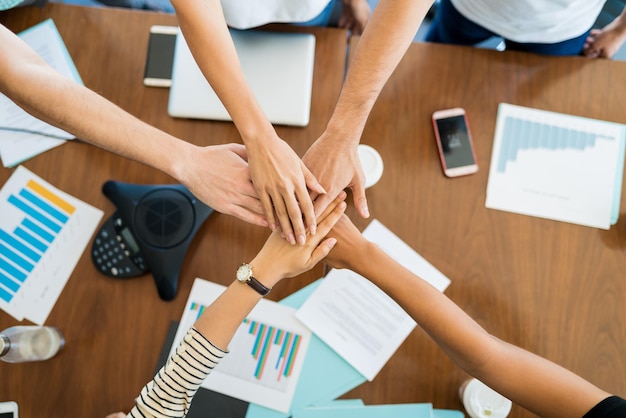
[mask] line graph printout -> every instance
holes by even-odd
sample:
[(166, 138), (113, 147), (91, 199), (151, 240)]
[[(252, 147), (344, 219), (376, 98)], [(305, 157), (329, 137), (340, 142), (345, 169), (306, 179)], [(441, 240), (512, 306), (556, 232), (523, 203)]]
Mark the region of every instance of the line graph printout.
[(40, 325), (44, 323), (103, 215), (101, 211), (55, 188), (20, 165), (0, 191), (0, 307), (18, 320), (27, 319)]
[[(271, 301), (262, 299), (240, 326), (228, 348), (229, 352), (204, 382), (202, 387), (282, 412), (288, 412), (311, 336), (311, 332), (295, 318), (295, 310)], [(205, 308), (209, 305), (224, 291), (225, 287), (202, 279), (195, 279), (171, 350), (172, 354), (188, 330), (202, 314)]]
[(499, 107), (487, 191), (486, 207), (609, 230), (615, 204), (619, 205), (626, 135), (626, 126), (619, 124), (501, 103)]

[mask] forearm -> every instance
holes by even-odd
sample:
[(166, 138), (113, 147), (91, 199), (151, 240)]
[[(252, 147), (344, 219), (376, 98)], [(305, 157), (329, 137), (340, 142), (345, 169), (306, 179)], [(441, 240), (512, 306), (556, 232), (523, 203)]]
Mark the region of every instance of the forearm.
[(1, 40), (6, 43), (2, 48), (12, 49), (10, 54), (0, 48), (0, 57), (10, 59), (2, 64), (0, 69), (1, 91), (22, 108), (34, 116), (71, 133), (77, 137), (92, 144), (159, 169), (177, 178), (182, 174), (182, 160), (193, 154), (194, 146), (165, 133), (141, 121), (87, 88), (61, 75), (48, 65), (25, 44), (13, 35), (3, 31)]
[(244, 143), (248, 145), (253, 145), (259, 142), (263, 142), (267, 137), (276, 136), (274, 129), (265, 116), (246, 80), (238, 58), (235, 47), (227, 27), (219, 0), (174, 0), (172, 3), (176, 10), (181, 30), (198, 66), (225, 107), (241, 135)]
[(368, 116), (381, 90), (407, 50), (433, 0), (381, 0), (375, 9), (357, 46), (352, 60), (349, 65), (349, 70), (335, 110), (329, 122), (327, 130), (348, 141), (358, 143)]
[(520, 348), (504, 342), (489, 334), (453, 302), (432, 286), (402, 267), (373, 244), (366, 244), (358, 259), (362, 264), (356, 267), (358, 272), (371, 280), (403, 307), (458, 366), (516, 403), (541, 416), (580, 417), (608, 394), (576, 375), (556, 364)]

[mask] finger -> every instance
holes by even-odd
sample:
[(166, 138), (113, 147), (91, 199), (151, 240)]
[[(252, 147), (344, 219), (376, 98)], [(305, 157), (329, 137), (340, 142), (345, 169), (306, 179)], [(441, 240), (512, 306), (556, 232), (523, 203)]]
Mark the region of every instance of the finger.
[(278, 222), (283, 234), (288, 242), (293, 245), (296, 243), (288, 210), (282, 197), (279, 195), (277, 199), (274, 200), (274, 209), (276, 216)]
[(336, 199), (331, 206), (333, 208), (328, 213), (328, 215), (321, 220), (318, 227), (320, 232), (320, 237), (325, 237), (330, 231), (334, 226), (344, 212), (347, 206), (346, 202), (342, 200)]
[(236, 154), (244, 160), (246, 161), (248, 160), (248, 156), (246, 147), (244, 145), (240, 144), (231, 143), (230, 146), (231, 151)]
[[(285, 196), (285, 201), (288, 217), (285, 221), (290, 223), (295, 241), (296, 242), (301, 245), (304, 245), (306, 241), (306, 231), (302, 217), (303, 213), (299, 204), (294, 194), (290, 194)], [(305, 197), (309, 198), (308, 196), (305, 192)], [(281, 218), (281, 226), (283, 221)]]
[(260, 201), (263, 209), (263, 213), (264, 213), (270, 228), (274, 232), (277, 228), (276, 219), (274, 211), (274, 206), (273, 208), (271, 197), (265, 193), (260, 196)]
[(263, 227), (268, 227), (269, 223), (264, 215), (254, 212), (244, 207), (239, 206), (235, 206), (233, 210), (229, 214), (236, 217), (239, 219), (251, 224)]
[(325, 211), (334, 198), (335, 197), (330, 194), (323, 194), (325, 195), (320, 195), (315, 201), (314, 206), (314, 210), (317, 217), (319, 220), (320, 215)]
[(347, 192), (343, 189), (331, 202), (322, 213), (318, 217), (318, 224), (327, 216), (330, 214), (330, 213), (339, 202), (344, 201), (347, 197)]
[(233, 198), (231, 201), (234, 205), (242, 207), (252, 212), (257, 214), (264, 215), (264, 211), (260, 200), (256, 197), (251, 196), (247, 195), (243, 192)]
[(306, 185), (310, 190), (318, 193), (319, 194), (326, 194), (326, 190), (324, 188), (321, 184), (309, 169), (303, 163), (301, 164), (303, 172)]
[(316, 264), (325, 258), (330, 252), (337, 242), (336, 238), (327, 238), (318, 246), (314, 250), (311, 255), (310, 264), (308, 264), (312, 266)]
[(353, 199), (354, 205), (358, 212), (361, 217), (365, 218), (369, 218), (370, 214), (365, 193), (365, 189), (363, 183), (360, 181), (356, 183), (351, 187), (353, 194)]

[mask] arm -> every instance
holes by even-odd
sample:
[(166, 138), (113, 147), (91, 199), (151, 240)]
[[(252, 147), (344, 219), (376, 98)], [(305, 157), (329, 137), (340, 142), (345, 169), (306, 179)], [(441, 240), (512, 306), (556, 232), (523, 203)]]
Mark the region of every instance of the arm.
[(619, 16), (602, 29), (593, 29), (587, 39), (583, 48), (583, 55), (592, 58), (611, 58), (626, 40), (626, 7)]
[(64, 77), (49, 66), (26, 44), (4, 26), (0, 25), (0, 91), (30, 114), (71, 133), (94, 145), (161, 170), (178, 180), (200, 199), (218, 211), (236, 216), (248, 222), (266, 226), (267, 222), (262, 214), (261, 204), (251, 183), (244, 147), (236, 144), (208, 147), (199, 147), (174, 137), (142, 122), (92, 91)]
[(581, 417), (609, 394), (569, 371), (547, 360), (492, 336), (442, 293), (401, 266), (374, 244), (365, 239), (347, 217), (343, 216), (330, 235), (337, 239), (337, 243), (327, 259), (335, 267), (351, 269), (369, 279), (402, 306), (457, 365), (468, 373), (519, 405), (542, 417)]
[(302, 216), (311, 233), (315, 232), (315, 218), (311, 199), (306, 186), (317, 193), (325, 193), (316, 179), (287, 143), (280, 138), (258, 104), (246, 81), (227, 27), (219, 0), (173, 0), (173, 5), (176, 10), (181, 29), (199, 67), (224, 105), (241, 135), (248, 152), (251, 175), (254, 186), (260, 197), (264, 212), (273, 231), (279, 226), (289, 241), (304, 243), (306, 232)]
[(407, 50), (433, 0), (381, 0), (376, 7), (358, 44), (336, 107), (326, 129), (306, 153), (303, 160), (328, 193), (318, 198), (315, 204), (316, 213), (320, 211), (336, 196), (339, 191), (347, 187), (352, 188), (355, 207), (363, 218), (369, 216), (364, 187), (364, 175), (358, 158), (357, 147), (368, 116), (381, 90)]
[[(129, 417), (183, 417), (187, 414), (193, 397), (201, 384), (211, 371), (227, 353), (226, 349), (241, 323), (262, 297), (250, 287), (235, 280), (212, 304), (205, 309), (166, 364), (142, 390)], [(273, 232), (259, 253), (250, 263), (257, 279), (270, 289), (283, 278), (295, 276), (311, 268), (329, 253), (336, 241), (331, 238), (325, 239), (326, 235), (345, 210), (345, 194), (335, 199), (319, 220), (319, 233), (309, 237), (303, 246), (292, 246), (279, 236), (279, 232)], [(118, 413), (107, 416), (109, 418), (117, 418), (124, 415)]]

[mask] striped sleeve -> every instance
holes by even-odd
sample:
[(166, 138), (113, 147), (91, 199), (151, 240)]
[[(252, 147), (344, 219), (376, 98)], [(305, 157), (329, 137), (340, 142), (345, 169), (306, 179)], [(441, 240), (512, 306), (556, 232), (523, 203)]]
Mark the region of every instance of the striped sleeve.
[(192, 400), (200, 385), (224, 356), (226, 352), (214, 345), (196, 329), (192, 327), (185, 336), (174, 353), (151, 381), (142, 389), (135, 406), (128, 415), (128, 417), (144, 417), (157, 418), (186, 417)]

